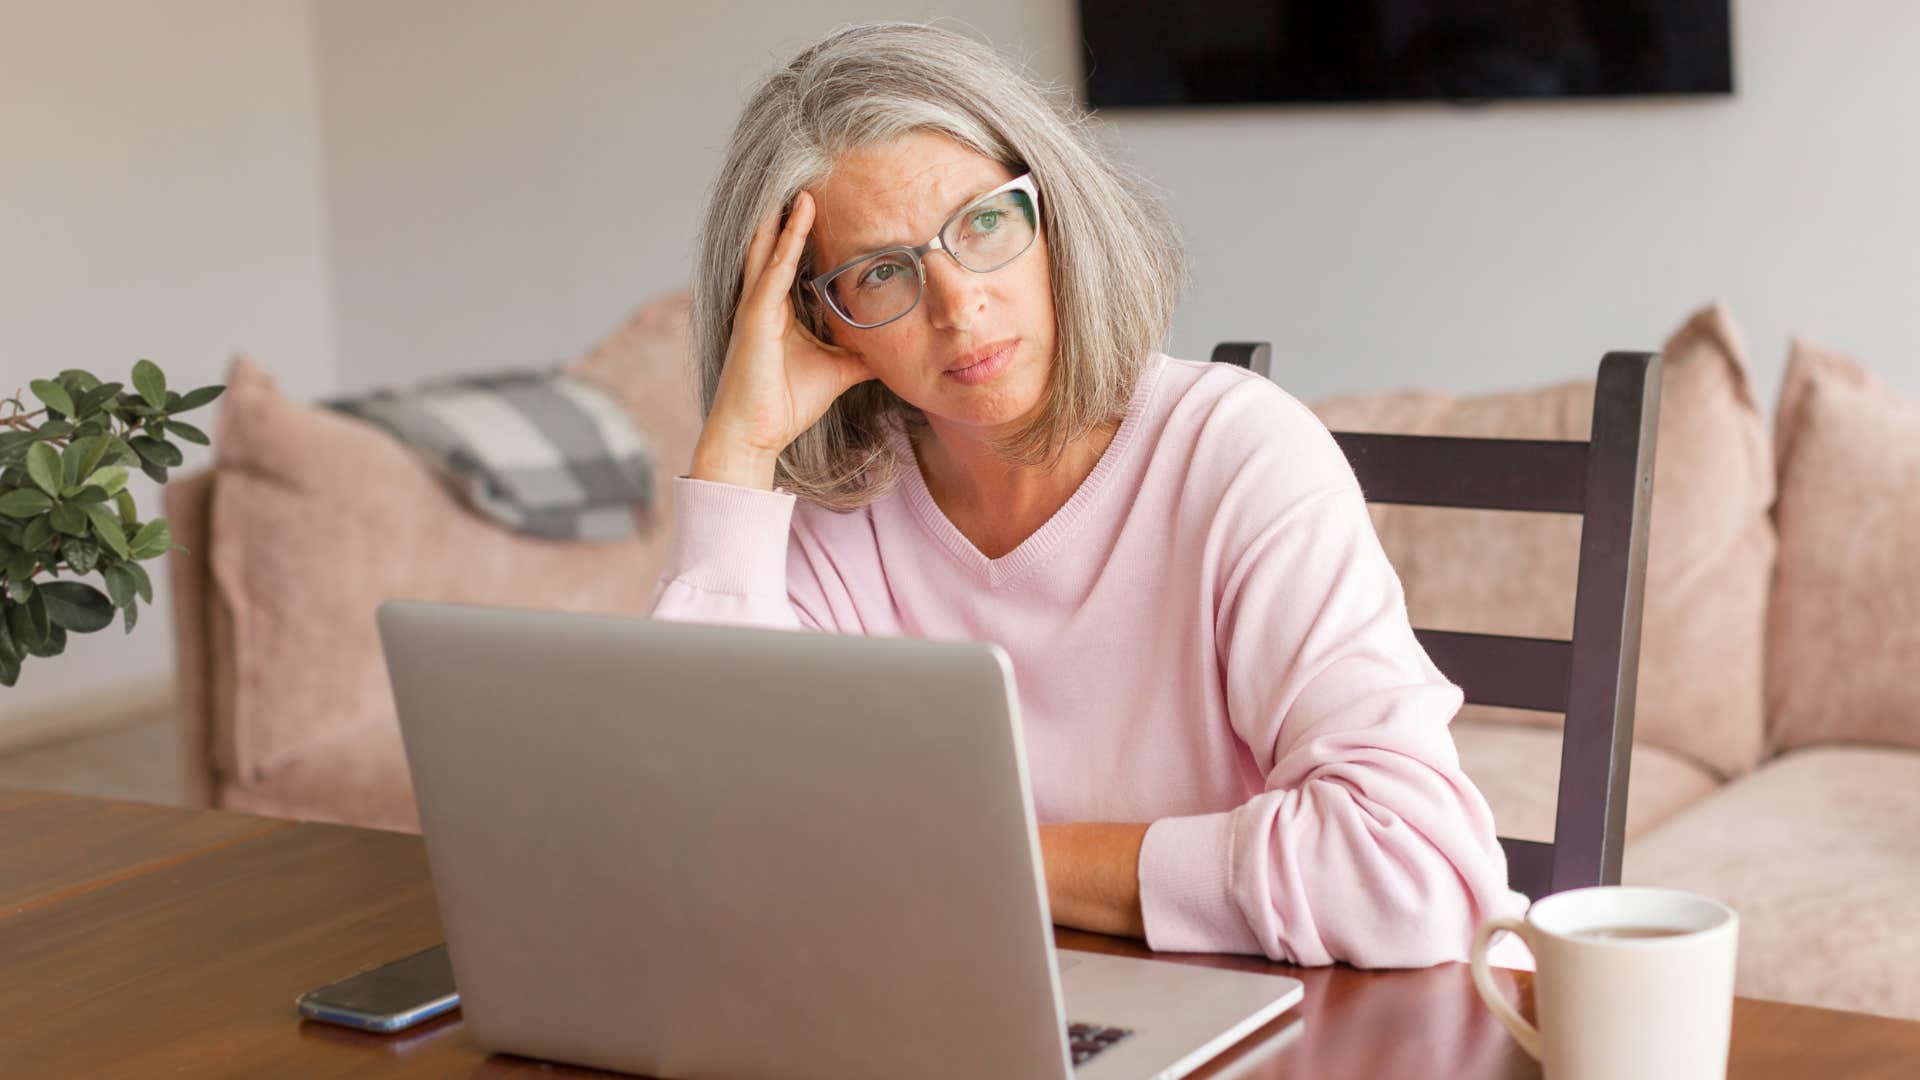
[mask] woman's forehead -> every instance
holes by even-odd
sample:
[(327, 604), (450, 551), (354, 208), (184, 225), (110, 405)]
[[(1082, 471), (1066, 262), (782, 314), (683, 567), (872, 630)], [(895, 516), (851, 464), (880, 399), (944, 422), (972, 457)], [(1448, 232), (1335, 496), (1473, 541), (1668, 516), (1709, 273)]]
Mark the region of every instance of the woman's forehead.
[(844, 155), (824, 180), (811, 188), (819, 210), (812, 233), (823, 266), (885, 246), (923, 243), (963, 202), (1011, 180), (1013, 174), (1000, 164), (943, 136), (918, 133)]

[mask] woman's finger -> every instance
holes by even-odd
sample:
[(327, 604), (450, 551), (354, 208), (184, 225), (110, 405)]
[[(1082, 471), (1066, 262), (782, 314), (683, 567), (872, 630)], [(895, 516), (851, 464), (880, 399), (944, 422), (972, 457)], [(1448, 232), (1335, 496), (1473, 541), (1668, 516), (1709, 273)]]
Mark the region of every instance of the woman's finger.
[(776, 239), (779, 208), (773, 208), (766, 213), (757, 225), (751, 237), (743, 269), (742, 286), (742, 297), (750, 295)]
[(814, 207), (809, 193), (802, 191), (795, 198), (792, 210), (758, 284), (770, 296), (784, 297), (792, 288), (800, 254), (803, 250), (812, 221)]

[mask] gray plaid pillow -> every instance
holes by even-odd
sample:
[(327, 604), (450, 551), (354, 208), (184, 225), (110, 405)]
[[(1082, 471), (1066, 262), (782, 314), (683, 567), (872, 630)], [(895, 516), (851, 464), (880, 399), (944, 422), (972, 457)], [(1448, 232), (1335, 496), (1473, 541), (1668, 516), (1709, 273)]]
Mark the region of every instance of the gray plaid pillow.
[(633, 509), (651, 510), (655, 453), (643, 434), (613, 399), (592, 384), (559, 372), (515, 371), (429, 380), (405, 391), (379, 390), (367, 395), (326, 401), (323, 405), (379, 425), (417, 453), (475, 510), (515, 531), (546, 538), (607, 541), (630, 539), (635, 533)]

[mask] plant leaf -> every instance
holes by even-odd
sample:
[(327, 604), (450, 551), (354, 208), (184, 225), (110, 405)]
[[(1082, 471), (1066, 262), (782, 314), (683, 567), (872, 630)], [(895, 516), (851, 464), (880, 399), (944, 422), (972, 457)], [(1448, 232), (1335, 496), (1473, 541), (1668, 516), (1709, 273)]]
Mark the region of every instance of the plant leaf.
[(7, 598), (18, 603), (25, 603), (31, 596), (34, 589), (34, 585), (31, 579), (24, 576), (15, 578), (10, 575), (7, 588)]
[(131, 634), (136, 622), (138, 609), (136, 605), (130, 604), (121, 609), (124, 616), (124, 634)]
[(141, 461), (140, 456), (122, 439), (116, 435), (109, 435), (109, 455), (106, 459), (106, 464), (123, 464), (129, 466), (138, 465)]
[(134, 557), (139, 560), (163, 553), (173, 545), (169, 525), (164, 519), (154, 519), (141, 527), (131, 541)]
[(32, 445), (27, 454), (26, 464), (29, 476), (49, 496), (57, 495), (60, 488), (61, 465), (59, 452), (50, 443), (40, 442)]
[(107, 438), (98, 434), (81, 440), (77, 445), (85, 444), (86, 449), (76, 478), (89, 476), (99, 468), (103, 459), (110, 448)]
[(132, 373), (133, 382), (141, 397), (153, 409), (162, 409), (165, 403), (166, 385), (164, 374), (158, 366), (145, 358), (135, 364)]
[(83, 440), (75, 439), (61, 452), (62, 476), (63, 488), (76, 486), (84, 474), (81, 469), (87, 450)]
[(133, 557), (117, 516), (102, 504), (95, 503), (86, 505), (82, 508), (93, 528), (95, 535), (115, 554), (123, 560)]
[(81, 537), (86, 534), (86, 517), (80, 508), (64, 503), (54, 505), (47, 518), (55, 530), (68, 536)]
[(52, 500), (44, 493), (34, 488), (19, 488), (0, 495), (0, 513), (17, 518), (24, 518), (47, 511), (52, 505)]
[(69, 489), (69, 493), (64, 494), (65, 501), (82, 506), (103, 503), (111, 497), (105, 489), (96, 485), (88, 484)]
[(190, 424), (169, 419), (163, 423), (163, 428), (168, 432), (188, 442), (198, 445), (205, 446), (210, 445), (210, 438), (200, 429)]
[(198, 388), (183, 395), (177, 407), (170, 411), (176, 414), (203, 406), (218, 398), (225, 389), (225, 385), (211, 385)]
[(34, 517), (23, 530), (22, 546), (30, 551), (44, 550), (54, 534), (47, 515)]
[(60, 384), (51, 380), (31, 380), (29, 385), (36, 397), (50, 408), (67, 417), (72, 417), (76, 411), (74, 401), (66, 388)]
[(100, 380), (89, 372), (82, 369), (73, 368), (61, 371), (57, 377), (58, 381), (75, 393), (90, 391), (100, 385)]
[(133, 448), (144, 460), (160, 466), (171, 467), (180, 465), (183, 461), (183, 454), (177, 447), (161, 439), (145, 435), (133, 436), (129, 441)]
[(76, 538), (62, 544), (60, 555), (74, 573), (83, 575), (92, 572), (98, 565), (100, 557), (100, 544), (88, 539)]
[(120, 383), (106, 383), (86, 391), (76, 400), (77, 411), (76, 419), (85, 419), (97, 413), (103, 405), (115, 398), (124, 387)]
[(148, 461), (143, 461), (140, 466), (143, 473), (158, 484), (163, 485), (168, 482), (168, 473), (166, 468)]
[(36, 647), (28, 651), (33, 655), (43, 657), (50, 657), (59, 655), (65, 650), (67, 638), (66, 628), (55, 625), (49, 627), (45, 639)]
[(36, 645), (43, 645), (51, 635), (52, 625), (44, 603), (44, 599), (40, 594), (40, 589), (36, 588), (32, 597), (27, 601), (25, 608), (28, 613), (31, 633), (29, 640)]
[(114, 500), (119, 511), (122, 523), (126, 528), (134, 528), (138, 520), (137, 509), (131, 493), (123, 489), (114, 493)]
[(6, 612), (12, 637), (20, 650), (30, 653), (43, 639), (32, 616), (29, 602), (21, 600), (8, 607)]
[(125, 563), (124, 568), (134, 576), (136, 589), (141, 599), (149, 603), (153, 601), (153, 587), (150, 578), (145, 569), (136, 563)]
[(95, 471), (82, 482), (86, 486), (98, 486), (110, 496), (116, 495), (126, 486), (128, 475), (126, 468), (115, 466), (106, 466)]
[(133, 603), (136, 595), (136, 586), (134, 577), (124, 564), (107, 566), (102, 572), (109, 598), (115, 607), (124, 608)]
[(43, 598), (50, 621), (54, 624), (78, 632), (95, 632), (112, 622), (115, 608), (107, 596), (90, 585), (74, 581), (54, 581), (41, 584), (36, 594)]
[(0, 663), (10, 660), (17, 664), (22, 654), (18, 644), (14, 641), (12, 633), (4, 613), (0, 613)]

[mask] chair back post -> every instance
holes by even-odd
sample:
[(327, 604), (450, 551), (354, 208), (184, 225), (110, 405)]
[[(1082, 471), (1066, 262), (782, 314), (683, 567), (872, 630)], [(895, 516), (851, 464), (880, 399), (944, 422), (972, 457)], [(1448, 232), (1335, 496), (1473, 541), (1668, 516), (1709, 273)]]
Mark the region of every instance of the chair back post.
[(1264, 377), (1271, 378), (1270, 364), (1271, 354), (1271, 344), (1266, 342), (1226, 342), (1216, 345), (1210, 358), (1212, 362), (1223, 362), (1251, 370)]
[(1587, 488), (1580, 543), (1577, 586), (1549, 891), (1619, 883), (1623, 852), (1651, 500), (1661, 384), (1661, 356), (1645, 352), (1609, 352), (1598, 372), (1587, 460)]

